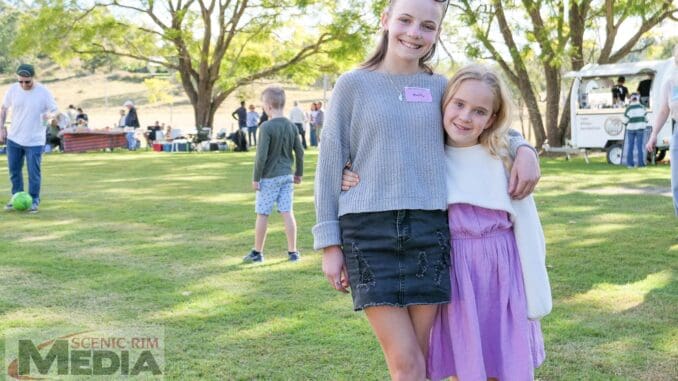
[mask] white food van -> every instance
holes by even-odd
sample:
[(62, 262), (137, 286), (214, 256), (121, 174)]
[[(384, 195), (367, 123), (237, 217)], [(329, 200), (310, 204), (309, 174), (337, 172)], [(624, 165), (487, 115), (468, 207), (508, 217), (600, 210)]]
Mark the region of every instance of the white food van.
[[(589, 64), (577, 72), (569, 72), (565, 77), (574, 78), (571, 94), (571, 146), (576, 149), (598, 149), (606, 151), (609, 164), (622, 164), (625, 130), (623, 123), (623, 115), (631, 93), (640, 92), (642, 103), (646, 105), (648, 113), (648, 130), (654, 121), (654, 110), (658, 109), (662, 82), (676, 69), (672, 59), (659, 61), (647, 61), (601, 65)], [(669, 139), (672, 133), (671, 121), (670, 117), (658, 137), (655, 159), (660, 161), (664, 158), (669, 147)], [(624, 103), (613, 97), (613, 88), (618, 82), (619, 77), (624, 77), (629, 93)]]

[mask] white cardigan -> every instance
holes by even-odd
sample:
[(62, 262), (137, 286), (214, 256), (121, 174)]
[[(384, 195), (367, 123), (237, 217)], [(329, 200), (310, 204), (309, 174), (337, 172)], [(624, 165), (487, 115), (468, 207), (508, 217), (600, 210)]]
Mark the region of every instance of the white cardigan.
[(545, 263), (545, 238), (532, 194), (522, 200), (512, 200), (508, 194), (508, 182), (506, 170), (501, 160), (490, 155), (486, 148), (480, 145), (462, 148), (446, 146), (446, 162), (447, 200), (448, 204), (463, 203), (490, 209), (507, 211), (512, 222), (522, 269), (528, 309), (528, 319), (538, 319), (548, 314), (552, 307), (551, 291)]

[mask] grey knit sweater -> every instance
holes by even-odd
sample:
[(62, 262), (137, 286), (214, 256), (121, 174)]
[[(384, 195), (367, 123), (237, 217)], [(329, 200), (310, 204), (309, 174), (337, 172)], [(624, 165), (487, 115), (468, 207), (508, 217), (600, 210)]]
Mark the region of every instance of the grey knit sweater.
[[(346, 214), (410, 209), (421, 210), (443, 210), (447, 208), (446, 197), (444, 135), (442, 127), (441, 102), (447, 79), (441, 75), (421, 73), (410, 75), (391, 75), (363, 69), (357, 69), (342, 75), (337, 81), (325, 119), (315, 181), (315, 202), (317, 223), (313, 228), (314, 248), (318, 250), (329, 246), (341, 244), (341, 233), (338, 218)], [(398, 100), (399, 93), (405, 87), (429, 88), (433, 102), (412, 103)], [(348, 191), (341, 191), (342, 170), (349, 160), (352, 164), (352, 169), (360, 175), (360, 183)], [(519, 136), (511, 138), (510, 148), (512, 156), (525, 141)]]

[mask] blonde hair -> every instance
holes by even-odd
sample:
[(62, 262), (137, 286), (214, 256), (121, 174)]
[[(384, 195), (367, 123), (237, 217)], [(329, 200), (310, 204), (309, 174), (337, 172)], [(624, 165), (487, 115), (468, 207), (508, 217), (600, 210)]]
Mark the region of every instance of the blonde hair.
[[(360, 65), (361, 68), (370, 69), (375, 68), (384, 61), (388, 49), (389, 31), (383, 29), (381, 37), (376, 49), (369, 57), (369, 58)], [(435, 54), (437, 42), (434, 42), (431, 47), (428, 53), (419, 59), (419, 67), (427, 73), (432, 75), (433, 71), (428, 63)], [(388, 5), (384, 12), (390, 14), (394, 4), (398, 0), (390, 0)], [(447, 2), (445, 2), (430, 0), (445, 6), (444, 10), (446, 11)], [(439, 27), (439, 32), (442, 25), (442, 20), (445, 16), (445, 12), (443, 12)]]
[(261, 100), (272, 108), (276, 110), (282, 110), (285, 105), (285, 92), (283, 88), (278, 86), (269, 86), (262, 92), (261, 96)]
[(462, 68), (449, 80), (443, 97), (442, 108), (444, 110), (464, 81), (471, 80), (476, 80), (487, 84), (493, 92), (494, 98), (492, 109), (492, 113), (495, 118), (491, 126), (490, 126), (481, 133), (478, 139), (480, 144), (487, 148), (491, 155), (501, 160), (508, 171), (510, 170), (512, 163), (509, 153), (508, 132), (511, 125), (513, 109), (513, 104), (507, 86), (501, 78), (494, 70), (487, 66), (482, 64), (471, 64)]

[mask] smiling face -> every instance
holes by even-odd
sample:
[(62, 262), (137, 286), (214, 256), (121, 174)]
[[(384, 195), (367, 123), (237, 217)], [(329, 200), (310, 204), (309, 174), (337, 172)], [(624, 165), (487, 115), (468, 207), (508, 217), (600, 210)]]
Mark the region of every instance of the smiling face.
[(494, 110), (495, 106), (495, 95), (492, 89), (487, 83), (473, 79), (467, 79), (460, 84), (457, 90), (451, 97), (444, 108), (443, 122), (446, 135), (446, 144), (455, 147), (468, 147), (478, 144), (481, 133), (492, 125), (496, 117)]
[(418, 64), (418, 60), (428, 53), (438, 37), (443, 10), (441, 3), (429, 0), (398, 0), (393, 2), (389, 10), (383, 13), (381, 20), (382, 26), (388, 33), (388, 48), (386, 55), (386, 60), (395, 60), (412, 64)]

